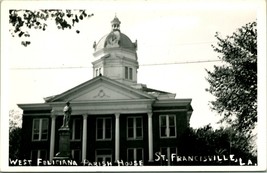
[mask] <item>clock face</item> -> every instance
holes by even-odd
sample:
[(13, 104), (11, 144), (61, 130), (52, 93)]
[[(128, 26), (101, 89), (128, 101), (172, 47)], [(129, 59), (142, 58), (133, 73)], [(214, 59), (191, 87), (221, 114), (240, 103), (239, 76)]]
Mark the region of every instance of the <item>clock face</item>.
[(112, 45), (116, 43), (117, 42), (118, 42), (116, 35), (112, 34), (108, 39), (108, 43)]
[(107, 41), (107, 47), (119, 47), (119, 43), (118, 45), (119, 39), (119, 33), (113, 32), (108, 36)]

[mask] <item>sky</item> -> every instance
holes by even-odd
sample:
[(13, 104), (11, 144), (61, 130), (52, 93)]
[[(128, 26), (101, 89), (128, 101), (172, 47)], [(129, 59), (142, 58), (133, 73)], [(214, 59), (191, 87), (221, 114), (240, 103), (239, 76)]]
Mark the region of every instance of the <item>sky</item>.
[[(218, 58), (219, 54), (213, 51), (211, 45), (218, 43), (214, 36), (217, 31), (224, 38), (230, 35), (242, 26), (257, 19), (259, 4), (254, 1), (211, 1), (207, 0), (197, 1), (155, 1), (106, 1), (90, 1), (72, 2), (42, 3), (32, 2), (37, 6), (29, 6), (33, 9), (55, 8), (84, 9), (95, 15), (75, 27), (81, 31), (76, 34), (75, 29), (60, 31), (51, 23), (46, 31), (31, 30), (31, 44), (27, 47), (22, 46), (19, 38), (14, 37), (6, 30), (4, 36), (5, 44), (2, 48), (7, 70), (7, 76), (6, 81), (8, 90), (7, 97), (9, 109), (19, 109), (15, 104), (36, 103), (44, 103), (43, 98), (63, 92), (93, 78), (91, 61), (95, 61), (92, 54), (94, 41), (98, 42), (103, 36), (111, 31), (111, 21), (116, 15), (121, 22), (120, 30), (133, 41), (138, 40), (138, 48), (137, 52), (139, 64), (138, 75), (138, 83), (146, 84), (150, 88), (176, 93), (176, 98), (191, 98), (194, 111), (191, 118), (190, 127), (197, 128), (210, 124), (214, 127), (218, 127), (219, 116), (211, 110), (208, 103), (215, 98), (205, 90), (210, 84), (206, 81), (207, 73), (205, 69), (213, 71), (213, 65), (222, 65)], [(12, 8), (29, 8), (26, 3), (16, 1), (16, 4), (12, 4)], [(200, 61), (213, 61), (204, 63)], [(6, 18), (3, 22), (8, 21)]]

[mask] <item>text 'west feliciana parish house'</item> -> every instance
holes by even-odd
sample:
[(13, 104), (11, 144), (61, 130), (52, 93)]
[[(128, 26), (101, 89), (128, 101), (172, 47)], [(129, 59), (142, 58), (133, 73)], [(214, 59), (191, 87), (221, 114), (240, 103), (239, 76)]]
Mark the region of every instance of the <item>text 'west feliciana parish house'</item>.
[(93, 78), (83, 83), (60, 94), (54, 96), (46, 97), (44, 103), (24, 104), (17, 104), (23, 111), (22, 138), (22, 154), (21, 158), (32, 160), (32, 164), (36, 165), (38, 159), (52, 161), (59, 149), (59, 134), (58, 130), (62, 126), (63, 120), (63, 108), (68, 101), (72, 108), (69, 124), (71, 133), (70, 138), (70, 147), (72, 158), (78, 163), (85, 162), (109, 162), (115, 165), (117, 161), (123, 162), (142, 161), (143, 165), (172, 165), (170, 159), (165, 162), (157, 162), (155, 153), (159, 152), (169, 158), (172, 153), (179, 153), (179, 147), (182, 142), (180, 138), (183, 133), (188, 126), (192, 112), (191, 99), (177, 99), (175, 94), (150, 88), (143, 84), (138, 83), (137, 77), (137, 72), (139, 67), (137, 55), (137, 41), (132, 42), (129, 37), (121, 32), (119, 19), (115, 16), (111, 23), (112, 30), (98, 41), (94, 43), (93, 63)]

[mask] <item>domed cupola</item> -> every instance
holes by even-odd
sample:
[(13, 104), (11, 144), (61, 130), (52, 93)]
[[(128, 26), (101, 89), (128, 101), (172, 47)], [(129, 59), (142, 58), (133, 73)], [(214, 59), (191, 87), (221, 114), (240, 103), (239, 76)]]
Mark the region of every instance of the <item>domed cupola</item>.
[(137, 47), (137, 41), (134, 43), (132, 42), (128, 36), (120, 32), (120, 25), (121, 23), (119, 19), (115, 16), (115, 17), (111, 22), (111, 27), (112, 29), (110, 33), (102, 37), (96, 45), (96, 43), (95, 41), (93, 48), (94, 46), (95, 52), (97, 52), (105, 48), (118, 48), (127, 49), (131, 51), (136, 51)]
[(92, 54), (95, 58), (93, 62), (92, 61), (94, 72), (94, 77), (95, 77), (101, 74), (110, 78), (130, 85), (136, 83), (137, 83), (137, 70), (139, 67), (137, 59), (137, 40), (134, 44), (127, 35), (121, 33), (120, 28), (121, 21), (115, 16), (111, 23), (111, 32), (103, 36), (98, 42), (99, 43), (94, 42), (94, 46), (93, 47), (95, 52)]

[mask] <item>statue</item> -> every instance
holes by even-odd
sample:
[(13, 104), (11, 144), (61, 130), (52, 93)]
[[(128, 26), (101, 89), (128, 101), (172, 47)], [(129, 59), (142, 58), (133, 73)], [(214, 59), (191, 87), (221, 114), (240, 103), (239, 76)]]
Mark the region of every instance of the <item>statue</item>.
[(69, 127), (69, 123), (70, 117), (72, 110), (71, 106), (70, 108), (70, 104), (71, 103), (67, 102), (65, 107), (63, 108), (63, 112), (64, 116), (63, 119), (63, 123), (62, 127)]

